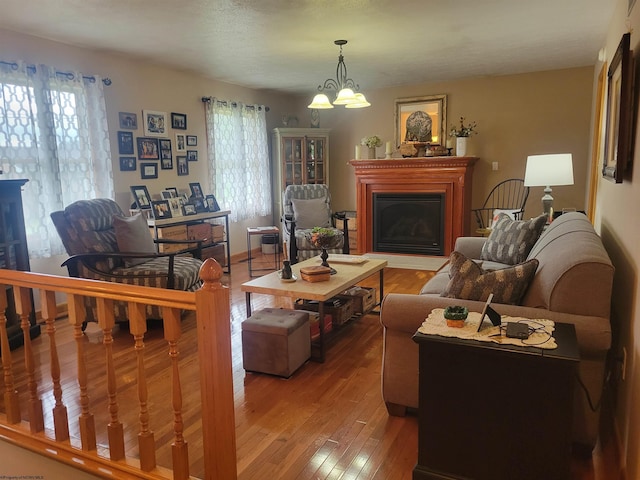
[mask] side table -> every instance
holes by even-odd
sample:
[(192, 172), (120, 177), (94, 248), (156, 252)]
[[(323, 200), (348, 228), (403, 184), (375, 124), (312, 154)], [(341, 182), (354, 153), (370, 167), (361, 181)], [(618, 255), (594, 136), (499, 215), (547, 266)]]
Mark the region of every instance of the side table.
[[(261, 227), (247, 227), (247, 248), (248, 264), (249, 276), (253, 277), (255, 272), (278, 270), (280, 268), (279, 229), (275, 226), (265, 226)], [(276, 235), (276, 242), (274, 246), (274, 264), (273, 268), (269, 267), (265, 268), (254, 268), (252, 262), (252, 247), (251, 238), (256, 235)]]
[(419, 346), (419, 420), (418, 461), (413, 473), (413, 480), (457, 479), (494, 480), (566, 480), (570, 478), (570, 463), (574, 384), (579, 358), (574, 325), (555, 323), (554, 336), (558, 347), (552, 350), (499, 344), (417, 333), (412, 337)]

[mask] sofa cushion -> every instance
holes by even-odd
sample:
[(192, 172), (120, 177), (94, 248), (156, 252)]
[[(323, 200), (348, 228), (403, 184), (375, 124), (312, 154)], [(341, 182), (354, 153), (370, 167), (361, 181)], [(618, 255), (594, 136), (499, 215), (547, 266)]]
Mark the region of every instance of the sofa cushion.
[(518, 305), (536, 271), (539, 263), (535, 258), (520, 264), (502, 269), (491, 271), (484, 270), (472, 260), (455, 251), (451, 253), (449, 271), (450, 281), (441, 293), (442, 297), (481, 301), (486, 301), (490, 293), (494, 293), (493, 302), (497, 303)]
[(481, 255), (481, 259), (514, 265), (524, 262), (533, 246), (538, 239), (545, 225), (547, 217), (543, 215), (527, 221), (516, 221), (512, 219), (506, 214), (502, 213), (496, 222), (487, 240), (482, 249)]
[(331, 227), (331, 218), (328, 204), (325, 197), (311, 199), (302, 199), (292, 198), (292, 205), (297, 228), (304, 229), (309, 229), (315, 227)]
[[(117, 215), (113, 215), (113, 223), (119, 252), (126, 253), (131, 252), (149, 254), (156, 254), (155, 244), (151, 235), (145, 218), (140, 213), (130, 217), (124, 217)], [(148, 258), (136, 258), (125, 260), (125, 265), (129, 267), (141, 264), (149, 260)]]

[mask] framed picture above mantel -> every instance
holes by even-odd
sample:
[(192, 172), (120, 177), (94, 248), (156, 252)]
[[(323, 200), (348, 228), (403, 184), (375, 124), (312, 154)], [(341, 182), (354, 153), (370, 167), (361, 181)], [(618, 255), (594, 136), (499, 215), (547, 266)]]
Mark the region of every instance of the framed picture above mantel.
[(404, 143), (428, 143), (434, 145), (446, 145), (445, 141), (447, 122), (447, 94), (395, 99), (395, 145), (399, 146)]

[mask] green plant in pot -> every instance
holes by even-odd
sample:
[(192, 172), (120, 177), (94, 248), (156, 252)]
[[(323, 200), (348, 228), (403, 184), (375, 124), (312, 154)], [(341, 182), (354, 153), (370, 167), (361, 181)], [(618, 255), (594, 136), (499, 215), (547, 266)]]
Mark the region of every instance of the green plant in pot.
[(457, 328), (462, 328), (468, 316), (468, 309), (463, 306), (452, 305), (454, 306), (449, 306), (444, 309), (444, 316), (447, 322), (447, 326)]

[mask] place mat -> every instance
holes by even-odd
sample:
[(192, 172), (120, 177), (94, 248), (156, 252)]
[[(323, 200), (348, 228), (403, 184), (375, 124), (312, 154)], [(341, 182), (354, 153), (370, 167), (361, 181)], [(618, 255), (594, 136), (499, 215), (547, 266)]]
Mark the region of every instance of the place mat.
[[(518, 346), (533, 346), (544, 349), (557, 349), (557, 344), (552, 335), (555, 328), (554, 321), (543, 319), (530, 319), (519, 317), (502, 316), (502, 335), (500, 326), (493, 326), (489, 320), (485, 317), (485, 325), (481, 331), (477, 332), (481, 314), (476, 312), (470, 312), (463, 328), (448, 327), (444, 315), (444, 308), (433, 309), (418, 330), (419, 333), (441, 336)], [(507, 322), (520, 322), (529, 324), (535, 331), (525, 340), (506, 337), (504, 329)]]

